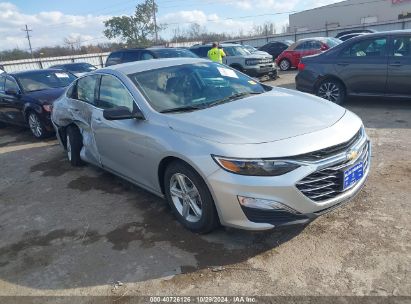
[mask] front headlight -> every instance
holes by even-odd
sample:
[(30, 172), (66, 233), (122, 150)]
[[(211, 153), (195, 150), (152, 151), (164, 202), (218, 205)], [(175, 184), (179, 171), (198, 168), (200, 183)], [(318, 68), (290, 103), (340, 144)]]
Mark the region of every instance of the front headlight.
[(218, 156), (212, 155), (213, 158), (219, 166), (229, 172), (241, 175), (256, 176), (279, 176), (294, 170), (301, 166), (295, 163), (282, 160), (258, 159), (241, 159), (229, 158)]

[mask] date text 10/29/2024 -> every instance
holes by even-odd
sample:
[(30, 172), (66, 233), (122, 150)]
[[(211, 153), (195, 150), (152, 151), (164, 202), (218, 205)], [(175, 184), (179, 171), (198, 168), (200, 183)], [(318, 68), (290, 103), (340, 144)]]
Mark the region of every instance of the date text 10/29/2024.
[(155, 296), (150, 298), (150, 303), (258, 303), (257, 299), (253, 297), (243, 296), (233, 296), (229, 297), (225, 296), (182, 296), (181, 297), (177, 296)]

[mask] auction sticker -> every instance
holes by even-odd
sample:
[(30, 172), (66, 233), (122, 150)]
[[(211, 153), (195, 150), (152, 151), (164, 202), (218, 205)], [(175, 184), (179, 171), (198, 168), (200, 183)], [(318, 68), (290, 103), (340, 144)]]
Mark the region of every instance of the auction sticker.
[(221, 67), (217, 67), (218, 70), (222, 76), (224, 76), (234, 78), (238, 78), (238, 76), (234, 70), (233, 72), (233, 70)]

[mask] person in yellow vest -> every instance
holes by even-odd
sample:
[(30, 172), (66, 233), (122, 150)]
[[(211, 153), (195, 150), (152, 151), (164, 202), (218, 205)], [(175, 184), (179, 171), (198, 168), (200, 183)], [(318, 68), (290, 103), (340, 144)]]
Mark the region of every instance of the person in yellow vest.
[(224, 49), (220, 49), (218, 44), (219, 43), (215, 42), (212, 44), (212, 48), (209, 50), (207, 55), (210, 60), (214, 62), (222, 63), (222, 58), (226, 56), (226, 55), (223, 50)]

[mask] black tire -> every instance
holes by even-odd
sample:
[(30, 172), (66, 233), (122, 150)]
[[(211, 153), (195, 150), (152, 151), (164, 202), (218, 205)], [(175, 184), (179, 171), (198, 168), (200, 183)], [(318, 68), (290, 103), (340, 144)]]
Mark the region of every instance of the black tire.
[(77, 166), (81, 166), (85, 163), (81, 160), (80, 153), (80, 152), (83, 146), (82, 137), (82, 136), (78, 128), (74, 126), (69, 126), (66, 131), (66, 148), (68, 159), (72, 166), (79, 167)]
[(7, 127), (7, 124), (3, 122), (0, 121), (0, 129), (3, 128)]
[(31, 132), (35, 138), (40, 139), (46, 138), (50, 136), (52, 134), (51, 133), (47, 131), (44, 124), (37, 113), (33, 111), (31, 111), (27, 113), (27, 121)]
[(346, 93), (345, 88), (341, 82), (337, 80), (333, 79), (324, 79), (318, 86), (316, 90), (316, 95), (320, 97), (335, 103), (340, 104), (344, 103), (346, 97)]
[(287, 59), (283, 59), (279, 62), (279, 66), (280, 70), (285, 71), (289, 70), (291, 67), (291, 62)]
[[(215, 229), (219, 224), (218, 216), (212, 196), (206, 184), (200, 175), (191, 167), (185, 163), (180, 161), (174, 161), (165, 170), (164, 178), (165, 192), (166, 198), (179, 222), (188, 229), (194, 232), (203, 234), (208, 233)], [(194, 222), (187, 219), (179, 212), (173, 200), (170, 189), (173, 178), (176, 174), (183, 175), (188, 178), (188, 181), (192, 183), (195, 187), (199, 196), (201, 204), (200, 205), (201, 215), (198, 221)], [(189, 209), (189, 212), (193, 212), (193, 209)], [(190, 216), (196, 216), (195, 215), (188, 215)]]

